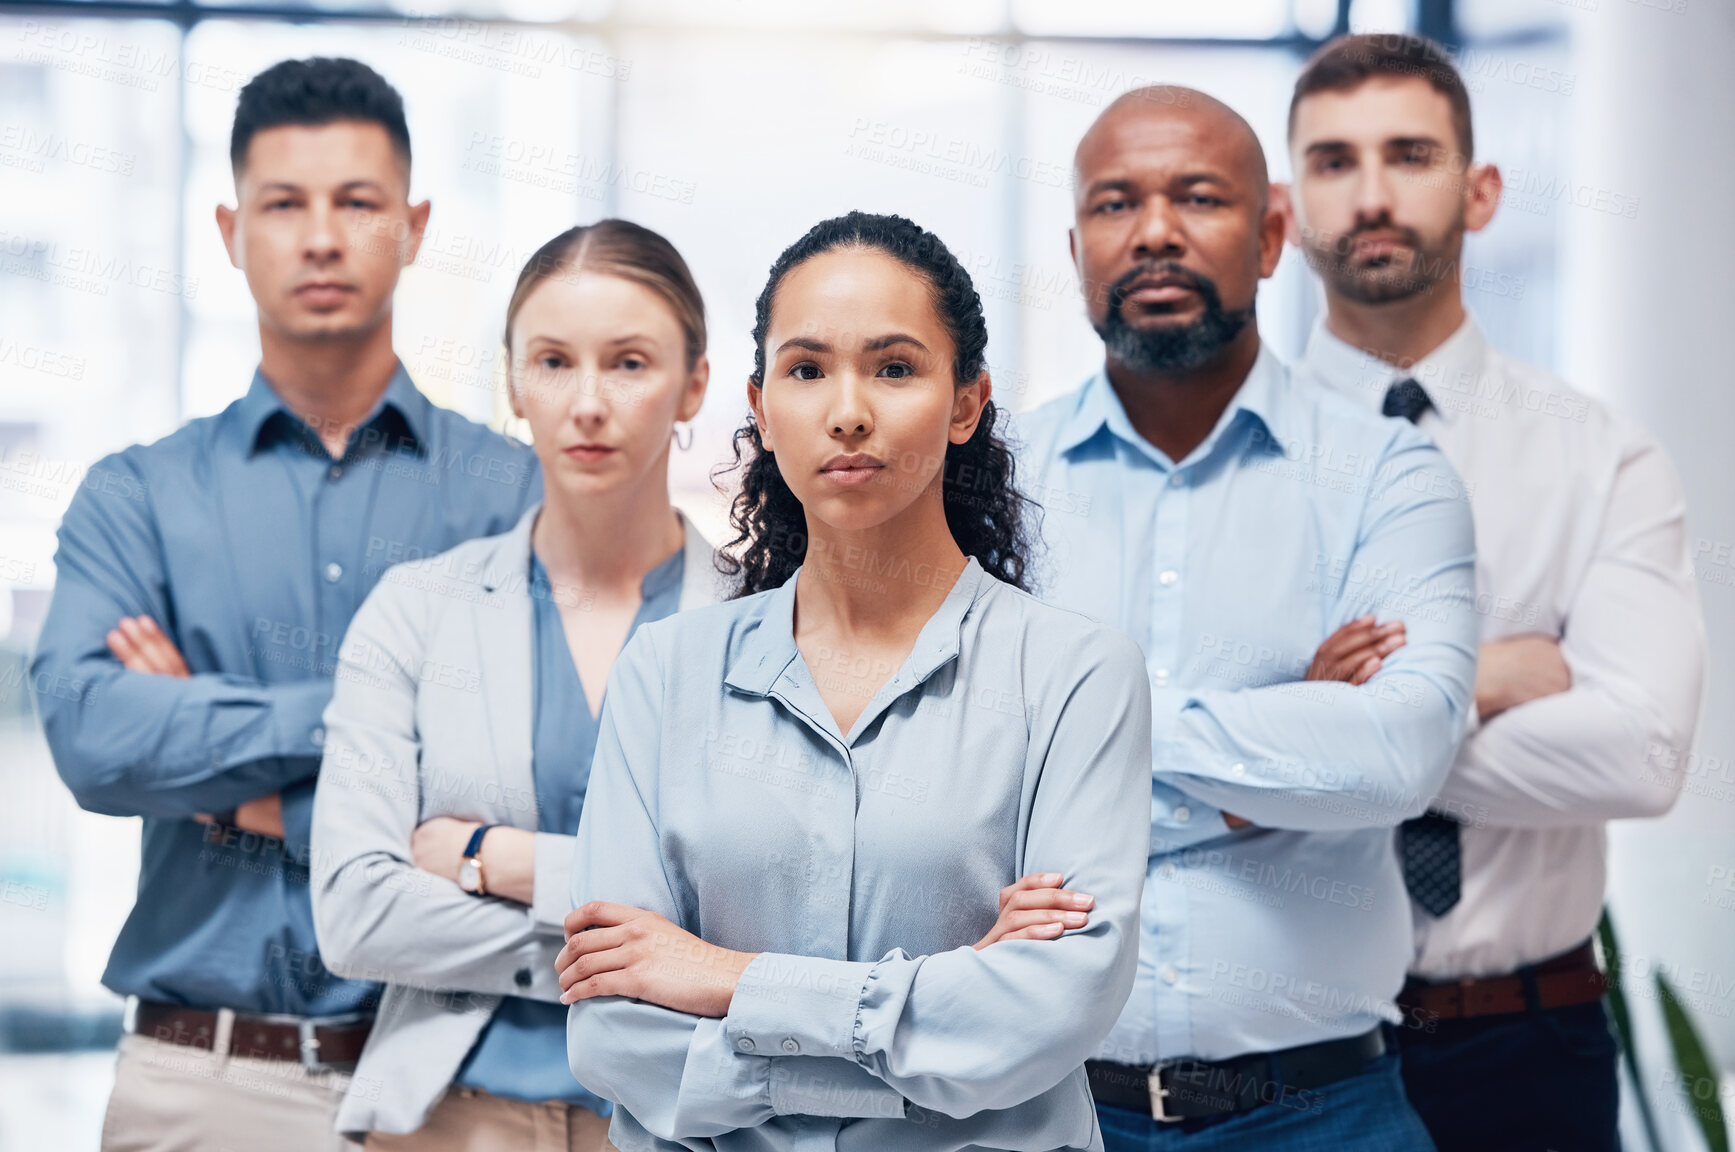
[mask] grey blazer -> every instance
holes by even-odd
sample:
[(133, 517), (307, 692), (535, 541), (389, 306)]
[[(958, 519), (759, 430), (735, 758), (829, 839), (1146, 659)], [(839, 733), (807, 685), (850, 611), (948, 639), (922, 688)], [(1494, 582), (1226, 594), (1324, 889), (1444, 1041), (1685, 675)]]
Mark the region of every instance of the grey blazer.
[[(311, 858), (313, 914), (323, 963), (333, 974), (387, 983), (369, 1039), (337, 1116), (338, 1131), (406, 1133), (420, 1128), (505, 995), (559, 1000), (554, 958), (562, 945), (574, 837), (541, 833), (536, 835), (534, 901), (529, 908), (506, 900), (468, 896), (454, 883), (413, 867), (411, 833), (424, 820), (443, 815), (537, 829), (532, 762), (532, 602), (528, 592), (531, 528), (539, 507), (528, 510), (513, 530), (389, 569), (358, 610), (341, 645), (334, 695), (324, 714), (326, 738), (313, 815)], [(715, 603), (725, 594), (710, 545), (683, 516), (686, 552), (679, 608)]]

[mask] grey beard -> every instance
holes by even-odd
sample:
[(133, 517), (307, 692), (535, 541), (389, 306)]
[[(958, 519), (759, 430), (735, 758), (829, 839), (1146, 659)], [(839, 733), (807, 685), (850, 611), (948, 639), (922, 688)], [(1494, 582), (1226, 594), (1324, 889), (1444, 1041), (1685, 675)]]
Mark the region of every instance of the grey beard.
[(1225, 310), (1213, 294), (1206, 294), (1204, 311), (1198, 319), (1186, 326), (1144, 330), (1135, 329), (1127, 323), (1119, 305), (1111, 306), (1103, 324), (1095, 328), (1103, 340), (1109, 358), (1139, 372), (1162, 372), (1194, 369), (1207, 363), (1232, 342), (1254, 317), (1254, 309)]

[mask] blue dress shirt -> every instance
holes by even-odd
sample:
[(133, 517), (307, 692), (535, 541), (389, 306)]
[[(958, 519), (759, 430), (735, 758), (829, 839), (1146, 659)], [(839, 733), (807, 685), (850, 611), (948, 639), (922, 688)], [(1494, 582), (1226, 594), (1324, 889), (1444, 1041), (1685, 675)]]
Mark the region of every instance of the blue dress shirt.
[[(95, 464), (59, 527), (56, 587), (32, 665), (37, 702), (56, 768), (83, 808), (103, 814), (144, 817), (141, 871), (135, 905), (116, 942), (102, 981), (117, 994), (252, 1013), (337, 1014), (368, 1006), (377, 985), (335, 978), (319, 961), (307, 886), (312, 797), (339, 643), (356, 608), (389, 565), (507, 529), (541, 496), (541, 477), (532, 451), (426, 400), (399, 365), (382, 398), (337, 461), (257, 372), (246, 394), (215, 416), (197, 419), (157, 443), (130, 447)], [(125, 615), (153, 616), (182, 653), (193, 675), (180, 679), (125, 670), (106, 648), (105, 635)], [(222, 813), (272, 790), (282, 792), (285, 841), (192, 820), (195, 813)]]
[[(579, 826), (598, 729), (573, 660), (547, 571), (532, 551), (529, 588), (533, 604), (533, 705), (532, 768), (540, 832), (573, 835)], [(455, 1083), (511, 1098), (530, 1101), (561, 1100), (608, 1116), (613, 1105), (583, 1089), (573, 1078), (567, 1064), (565, 1034), (567, 1007), (559, 1004), (508, 995), (500, 1005), (456, 1075)], [(641, 625), (673, 615), (678, 606), (684, 567), (684, 551), (679, 550), (644, 576), (641, 587), (642, 601), (627, 637)]]
[[(718, 946), (760, 953), (741, 976), (725, 1019), (703, 1018), (615, 996), (575, 1003), (567, 1026), (571, 1069), (583, 1084), (617, 1103), (610, 1139), (625, 1152), (669, 1148), (747, 1150), (1101, 1149), (1083, 1068), (1122, 1008), (1136, 959), (1136, 915), (1148, 838), (1149, 698), (1137, 647), (1119, 633), (1043, 603), (987, 575), (973, 558), (955, 578), (890, 556), (863, 561), (892, 594), (902, 581), (950, 581), (950, 589), (902, 665), (841, 733), (793, 639), (796, 574), (780, 588), (645, 626), (625, 648), (612, 676), (573, 865), (574, 903), (601, 898), (651, 910)], [(1060, 938), (969, 947), (996, 923), (998, 890), (1031, 871), (1053, 871), (1097, 898), (1087, 926)]]
[[(1142, 947), (1134, 991), (1101, 1057), (1135, 1065), (1184, 1056), (1215, 1059), (1354, 1035), (1399, 1015), (1393, 1004), (1411, 954), (1410, 910), (1394, 851), (1393, 825), (1424, 810), (1445, 779), (1471, 703), (1477, 643), (1472, 519), (1461, 481), (1424, 434), (1313, 386), (1297, 384), (1270, 351), (1265, 350), (1211, 434), (1183, 460), (1173, 462), (1136, 432), (1105, 375), (1017, 420), (1026, 490), (1042, 505), (1046, 556), (1036, 581), (1045, 597), (1114, 624), (1139, 642), (1154, 703), (1150, 854), (1141, 921)], [(1407, 640), (1366, 686), (1301, 681), (1318, 645), (1340, 626), (1369, 612), (1406, 621)], [(1225, 810), (1258, 826), (1230, 833)]]

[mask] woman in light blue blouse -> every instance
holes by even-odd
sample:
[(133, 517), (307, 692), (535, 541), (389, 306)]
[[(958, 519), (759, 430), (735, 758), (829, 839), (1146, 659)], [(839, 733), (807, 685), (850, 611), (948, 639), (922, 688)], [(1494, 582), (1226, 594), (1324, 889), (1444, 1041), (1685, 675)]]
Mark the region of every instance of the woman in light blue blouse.
[(1022, 592), (1024, 536), (1009, 452), (996, 433), (980, 303), (965, 271), (937, 238), (903, 218), (854, 214), (821, 223), (780, 257), (758, 302), (749, 422), (736, 436), (746, 467), (734, 514), (742, 597), (639, 629), (613, 672), (572, 872), (574, 904), (559, 959), (571, 1070), (586, 1087), (617, 1104), (609, 1138), (621, 1149), (856, 1150), (1101, 1148), (1084, 1069), (1123, 1007), (1137, 962), (1137, 907), (1148, 849), (1150, 699), (1142, 657), (1131, 640)]
[[(564, 1054), (564, 1017), (553, 967), (570, 890), (570, 867), (608, 673), (632, 630), (696, 604), (715, 603), (723, 590), (711, 547), (670, 505), (668, 467), (674, 429), (699, 411), (707, 383), (703, 305), (686, 264), (663, 237), (623, 220), (607, 220), (561, 234), (538, 251), (521, 274), (506, 315), (512, 407), (530, 426), (546, 495), (511, 531), (389, 570), (359, 610), (342, 646), (313, 820), (313, 911), (322, 953), (332, 969), (387, 983), (376, 1021), (338, 1116), (340, 1129), (366, 1135), (368, 1149), (463, 1152), (515, 1147), (594, 1152), (604, 1146), (609, 1106), (573, 1080)], [(469, 468), (473, 460), (428, 461), (431, 468)]]

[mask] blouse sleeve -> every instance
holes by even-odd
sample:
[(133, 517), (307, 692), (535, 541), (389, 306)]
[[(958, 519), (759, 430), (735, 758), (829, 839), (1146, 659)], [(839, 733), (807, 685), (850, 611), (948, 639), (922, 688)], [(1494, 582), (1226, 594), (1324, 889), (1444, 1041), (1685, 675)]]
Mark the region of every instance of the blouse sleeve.
[(1151, 702), (1142, 654), (1130, 638), (1099, 628), (1072, 649), (1036, 714), (1054, 720), (1031, 734), (1031, 755), (1041, 762), (1021, 871), (1059, 871), (1069, 887), (1095, 896), (1089, 925), (1054, 940), (1017, 940), (914, 958), (897, 949), (875, 962), (855, 962), (780, 954), (760, 954), (744, 973), (722, 1025), (721, 1051), (743, 1065), (756, 1053), (793, 1051), (855, 1064), (921, 1108), (960, 1118), (985, 1110), (1010, 1108), (1055, 1086), (1097, 1052), (1130, 994), (1138, 956), (1138, 915), (1149, 848)]
[[(622, 1106), (645, 1130), (666, 1141), (700, 1138), (760, 1125), (784, 1113), (841, 1117), (902, 1117), (905, 1099), (851, 1059), (746, 1053), (718, 1019), (701, 1017), (622, 997), (596, 997), (574, 1003), (568, 1015), (568, 1053), (572, 1073), (585, 1088)], [(587, 794), (574, 849), (571, 898), (574, 907), (592, 900), (607, 900), (651, 911), (680, 924), (682, 902), (668, 876), (654, 810), (661, 730), (665, 715), (664, 676), (656, 645), (656, 626), (640, 627), (621, 654), (610, 677)]]

